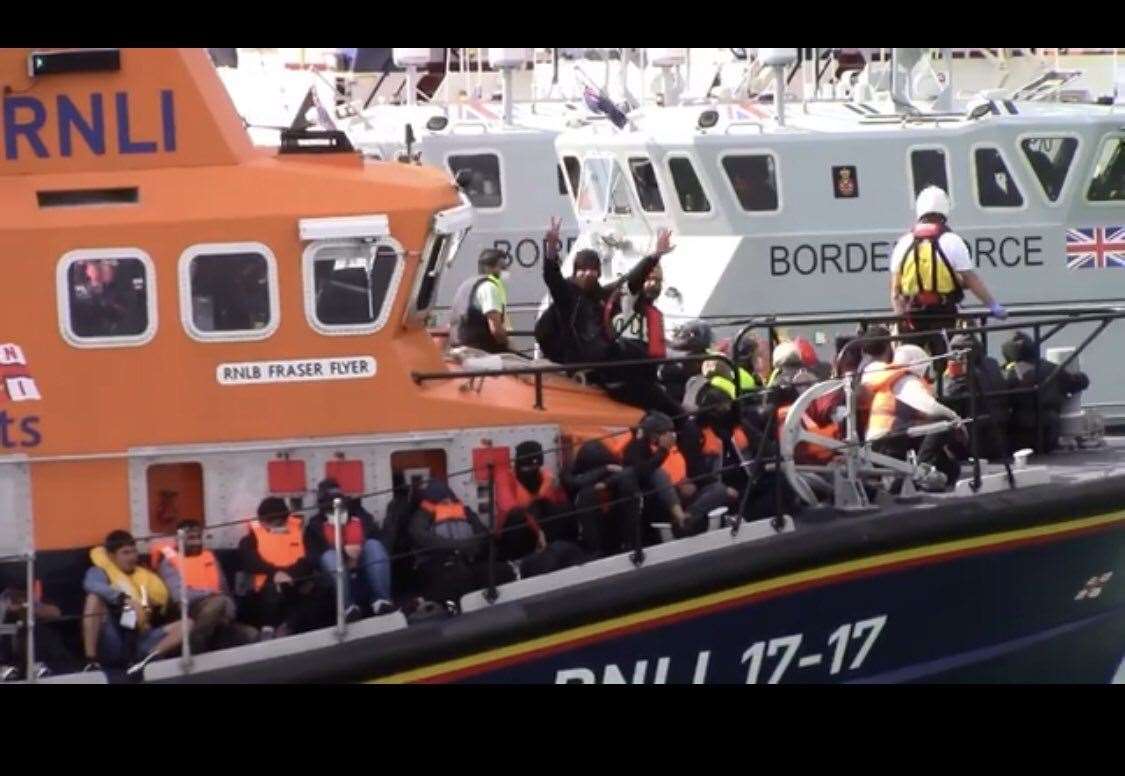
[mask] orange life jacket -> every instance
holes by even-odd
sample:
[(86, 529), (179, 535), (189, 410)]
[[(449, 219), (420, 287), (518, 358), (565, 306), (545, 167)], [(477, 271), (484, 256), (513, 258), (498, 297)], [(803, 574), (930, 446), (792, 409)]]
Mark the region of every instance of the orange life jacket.
[(673, 446), (666, 457), (660, 468), (668, 475), (673, 484), (679, 484), (687, 478), (687, 466), (686, 461), (677, 446)]
[(630, 430), (625, 430), (605, 439), (601, 440), (603, 444), (615, 458), (618, 463), (623, 462), (625, 449), (631, 441), (633, 437)]
[[(702, 453), (707, 456), (721, 456), (723, 452), (723, 446), (722, 441), (718, 435), (709, 427), (705, 427), (702, 432), (703, 438)], [(745, 433), (741, 427), (735, 426), (732, 436), (732, 441), (737, 449), (742, 450), (749, 448), (749, 441)]]
[[(800, 442), (794, 452), (794, 458), (797, 463), (810, 465), (825, 464), (831, 461), (836, 453), (827, 447), (806, 442)], [(805, 413), (802, 417), (802, 424), (807, 432), (833, 439), (839, 439), (841, 435), (838, 424), (832, 423), (820, 426)], [(782, 406), (777, 408), (777, 420), (779, 439), (781, 428), (789, 414), (790, 406)]]
[[(285, 533), (273, 533), (258, 520), (251, 521), (250, 530), (256, 537), (258, 554), (266, 562), (278, 568), (287, 568), (298, 562), (306, 553), (302, 533), (303, 520), (291, 514), (287, 521)], [(268, 574), (254, 574), (254, 590), (259, 590), (267, 583)]]
[(464, 504), (457, 502), (441, 501), (443, 502), (421, 501), (421, 507), (432, 514), (435, 523), (440, 523), (452, 520), (467, 520)]
[(548, 470), (541, 470), (541, 483), (537, 493), (530, 492), (522, 483), (518, 478), (514, 477), (515, 503), (515, 507), (527, 509), (533, 502), (541, 498), (548, 498), (552, 494), (554, 487), (554, 477)]
[(911, 422), (919, 417), (919, 413), (904, 403), (897, 400), (893, 392), (898, 382), (911, 374), (904, 368), (900, 367), (880, 371), (875, 373), (865, 373), (863, 379), (864, 385), (871, 397), (871, 406), (866, 431), (866, 438), (878, 437), (905, 429)]
[(221, 591), (220, 576), (220, 569), (215, 557), (209, 549), (203, 549), (198, 555), (181, 557), (175, 547), (165, 544), (160, 548), (161, 556), (181, 574), (187, 586), (195, 589), (208, 590), (217, 593)]

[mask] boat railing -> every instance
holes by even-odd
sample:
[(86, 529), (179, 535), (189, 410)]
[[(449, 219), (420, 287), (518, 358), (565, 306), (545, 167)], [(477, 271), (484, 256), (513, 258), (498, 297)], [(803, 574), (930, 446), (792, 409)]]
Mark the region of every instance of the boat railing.
[(720, 353), (701, 354), (651, 359), (635, 359), (589, 362), (575, 362), (567, 364), (546, 364), (476, 370), (450, 370), (438, 372), (411, 372), (412, 381), (420, 385), (428, 381), (468, 379), (472, 380), (489, 377), (530, 376), (534, 378), (535, 396), (534, 409), (546, 410), (544, 403), (543, 376), (555, 374), (570, 375), (580, 372), (594, 372), (611, 369), (652, 368), (668, 364), (700, 363), (708, 361), (717, 361), (725, 364), (732, 374), (737, 372), (730, 357)]

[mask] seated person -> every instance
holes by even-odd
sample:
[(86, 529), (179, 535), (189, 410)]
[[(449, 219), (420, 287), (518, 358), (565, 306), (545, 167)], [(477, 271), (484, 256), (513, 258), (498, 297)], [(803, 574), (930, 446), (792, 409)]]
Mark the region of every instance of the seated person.
[(1009, 447), (1012, 452), (1028, 447), (1037, 453), (1048, 453), (1057, 448), (1061, 429), (1061, 411), (1066, 400), (1089, 387), (1090, 382), (1086, 373), (1062, 371), (1050, 382), (1045, 382), (1057, 366), (1041, 358), (1032, 339), (1021, 331), (1002, 345), (1002, 352), (1007, 362), (1004, 369), (1006, 381), (1010, 388), (1034, 389), (1036, 385), (1036, 365), (1038, 364), (1038, 379), (1040, 402), (1038, 419), (1042, 426), (1043, 446), (1040, 450), (1035, 395), (1032, 391), (1011, 395), (1012, 416), (1008, 435)]
[(250, 600), (265, 638), (284, 636), (326, 626), (332, 621), (332, 586), (308, 558), (302, 535), (302, 519), (296, 515), (291, 515), (283, 499), (269, 496), (261, 501), (257, 510), (258, 519), (249, 523), (248, 534), (239, 542), (238, 551), (242, 570), (253, 577), (253, 593)]
[[(690, 356), (708, 354), (713, 346), (713, 333), (709, 324), (702, 320), (691, 320), (677, 328), (670, 344), (676, 352), (674, 355)], [(681, 403), (685, 396), (687, 383), (694, 376), (702, 374), (705, 364), (711, 364), (716, 362), (691, 361), (679, 363), (665, 364), (659, 369), (659, 378), (671, 399)]]
[(571, 466), (562, 473), (562, 482), (575, 508), (580, 531), (579, 543), (586, 553), (595, 558), (620, 553), (624, 538), (638, 519), (638, 489), (632, 471), (626, 471), (622, 464), (623, 451), (632, 438), (632, 432), (627, 430), (606, 438), (589, 440), (581, 445)]
[(335, 527), (331, 517), (335, 498), (343, 499), (348, 513), (347, 521), (341, 528), (344, 560), (347, 572), (348, 584), (345, 589), (345, 604), (349, 617), (359, 617), (360, 608), (355, 602), (353, 586), (361, 573), (371, 596), (370, 611), (378, 616), (393, 611), (391, 579), (392, 567), (387, 551), (379, 539), (380, 532), (373, 516), (362, 507), (361, 499), (346, 497), (335, 479), (327, 478), (318, 484), (318, 512), (310, 518), (305, 529), (304, 539), (310, 560), (323, 570), (334, 583), (336, 578)]
[(417, 593), (417, 586), (414, 577), (414, 559), (410, 556), (411, 548), (408, 527), (409, 522), (420, 500), (418, 491), (421, 478), (414, 478), (413, 482), (408, 484), (403, 473), (395, 470), (392, 474), (392, 500), (388, 503), (381, 528), (381, 540), (391, 559), (391, 578), (394, 592), (398, 595)]
[[(937, 401), (925, 376), (930, 360), (929, 356), (919, 345), (902, 345), (897, 349), (890, 369), (870, 370), (863, 375), (863, 387), (871, 396), (870, 414), (865, 436), (874, 451), (898, 458), (905, 458), (908, 450), (917, 450), (919, 462), (931, 464), (945, 476), (946, 486), (955, 485), (960, 470), (959, 463), (945, 450), (952, 436), (950, 431), (933, 432), (921, 438), (906, 436), (904, 432), (912, 425), (944, 420), (959, 420), (957, 413)], [(927, 488), (940, 489), (924, 483)]]
[(641, 421), (634, 437), (625, 448), (623, 462), (635, 475), (638, 487), (645, 496), (640, 530), (644, 545), (659, 543), (659, 536), (652, 527), (653, 522), (670, 522), (673, 534), (678, 537), (704, 532), (708, 527), (707, 515), (720, 506), (732, 506), (737, 493), (711, 478), (689, 478), (687, 462), (678, 449), (675, 428), (670, 418), (660, 412), (650, 412)]
[[(409, 529), (417, 571), (425, 599), (457, 608), (463, 594), (488, 586), (490, 570), (487, 543), (491, 539), (488, 529), (483, 525), (474, 511), (459, 500), (444, 481), (433, 479), (423, 488), (420, 503), (410, 520)], [(515, 575), (506, 563), (491, 564), (492, 577), (498, 585), (512, 581)]]
[(213, 553), (204, 546), (203, 529), (199, 521), (189, 519), (180, 521), (176, 529), (185, 531), (185, 557), (180, 558), (177, 542), (162, 541), (152, 548), (154, 564), (174, 603), (179, 607), (185, 606), (181, 593), (182, 584), (186, 584), (188, 614), (191, 620), (190, 643), (193, 653), (242, 645), (257, 641), (259, 635), (256, 629), (236, 622), (236, 604), (230, 592), (225, 575)]
[[(26, 627), (29, 603), (26, 588), (25, 569), (21, 566), (11, 574), (4, 574), (4, 581), (11, 580), (0, 592), (0, 624), (16, 624), (20, 626), (18, 632), (11, 636), (0, 636), (0, 682), (24, 678), (27, 662), (26, 648), (27, 644)], [(59, 606), (44, 600), (41, 581), (35, 579), (33, 600), (35, 627), (34, 649), (36, 660), (34, 670), (35, 678), (43, 678), (51, 674), (68, 673), (77, 669), (76, 661), (65, 645), (55, 623), (63, 617)]]
[(100, 670), (101, 666), (126, 669), (126, 675), (138, 675), (150, 661), (177, 651), (182, 643), (181, 622), (171, 617), (169, 592), (161, 578), (139, 564), (136, 542), (127, 531), (116, 530), (107, 535), (104, 546), (94, 547), (90, 552), (91, 566), (87, 571), (83, 582), (86, 598), (82, 632), (88, 670)]
[[(1008, 458), (1006, 431), (1010, 421), (1011, 411), (1009, 397), (1005, 395), (988, 395), (1006, 391), (1008, 386), (999, 364), (985, 354), (979, 341), (970, 334), (959, 334), (950, 339), (950, 350), (960, 355), (950, 357), (945, 375), (943, 403), (964, 418), (973, 417), (970, 400), (969, 369), (974, 369), (976, 388), (976, 428), (978, 452), (981, 457), (994, 461), (1002, 461)], [(967, 460), (971, 454), (970, 445), (954, 445), (953, 449), (961, 460)]]

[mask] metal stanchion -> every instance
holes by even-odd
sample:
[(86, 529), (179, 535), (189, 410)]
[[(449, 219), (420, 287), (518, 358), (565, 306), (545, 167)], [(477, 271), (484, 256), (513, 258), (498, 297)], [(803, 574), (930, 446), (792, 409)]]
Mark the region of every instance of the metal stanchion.
[(177, 550), (180, 560), (179, 568), (181, 623), (182, 640), (181, 659), (182, 670), (186, 673), (190, 671), (192, 666), (192, 659), (190, 638), (191, 622), (188, 616), (189, 607), (186, 577), (186, 528), (178, 528), (177, 533)]
[(344, 585), (347, 583), (346, 571), (343, 558), (342, 529), (345, 519), (344, 499), (336, 497), (333, 503), (333, 516), (336, 564), (336, 636), (342, 640), (346, 634)]
[(487, 573), (488, 585), (484, 595), (485, 600), (490, 604), (494, 603), (498, 597), (498, 592), (496, 588), (495, 569), (495, 559), (496, 539), (495, 532), (497, 521), (495, 498), (495, 479), (494, 464), (490, 462), (488, 466), (488, 474), (489, 478), (488, 493), (489, 513), (492, 530), (488, 532), (488, 568)]
[(34, 636), (35, 626), (35, 577), (34, 570), (35, 554), (32, 550), (27, 553), (26, 578), (26, 599), (27, 603), (26, 616), (26, 681), (31, 682), (36, 682), (35, 669), (35, 640)]

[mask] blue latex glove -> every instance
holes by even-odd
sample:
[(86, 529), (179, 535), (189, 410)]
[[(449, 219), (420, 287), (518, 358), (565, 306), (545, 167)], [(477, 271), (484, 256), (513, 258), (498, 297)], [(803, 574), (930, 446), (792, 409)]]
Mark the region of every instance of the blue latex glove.
[(1008, 316), (1008, 312), (999, 302), (993, 301), (989, 307), (992, 317), (1002, 320), (1006, 319)]

